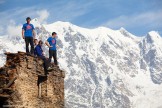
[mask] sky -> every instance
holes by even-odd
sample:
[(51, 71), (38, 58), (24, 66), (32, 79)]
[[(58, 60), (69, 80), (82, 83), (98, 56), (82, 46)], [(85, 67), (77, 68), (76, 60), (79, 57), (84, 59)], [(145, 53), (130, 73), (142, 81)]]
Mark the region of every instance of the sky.
[(78, 26), (86, 28), (95, 28), (101, 26), (107, 27), (116, 30), (120, 29), (122, 27), (124, 28), (131, 33), (138, 36), (143, 36), (147, 34), (149, 31), (155, 30), (153, 31), (158, 31), (161, 36), (162, 36), (162, 0), (0, 0), (0, 35), (7, 33), (13, 29), (10, 29), (18, 25), (21, 26), (25, 21), (26, 17), (30, 16), (32, 18), (38, 18), (42, 24), (44, 23), (49, 24), (58, 21), (62, 21), (69, 22)]

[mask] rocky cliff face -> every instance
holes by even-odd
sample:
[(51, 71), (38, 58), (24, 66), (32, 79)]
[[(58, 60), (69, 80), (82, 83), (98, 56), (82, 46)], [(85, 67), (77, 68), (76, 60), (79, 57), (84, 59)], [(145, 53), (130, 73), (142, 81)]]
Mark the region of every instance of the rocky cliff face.
[(65, 75), (63, 71), (58, 68), (60, 67), (55, 66), (53, 70), (46, 76), (44, 75), (43, 62), (41, 59), (33, 57), (21, 52), (17, 52), (19, 53), (6, 53), (7, 57), (7, 59), (6, 63), (4, 67), (0, 68), (0, 107), (13, 107), (17, 108), (21, 107), (34, 108), (63, 108), (64, 106), (64, 77)]

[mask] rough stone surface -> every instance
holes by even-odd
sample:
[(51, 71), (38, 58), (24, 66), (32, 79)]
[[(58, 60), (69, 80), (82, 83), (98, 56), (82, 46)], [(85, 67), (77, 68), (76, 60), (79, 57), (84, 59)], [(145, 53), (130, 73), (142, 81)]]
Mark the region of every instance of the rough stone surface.
[(64, 71), (60, 70), (58, 66), (55, 66), (53, 70), (49, 72), (49, 73), (46, 77), (44, 74), (43, 62), (41, 59), (33, 57), (22, 52), (17, 52), (19, 53), (6, 53), (7, 57), (6, 63), (4, 67), (0, 68), (0, 107), (9, 107), (18, 108), (22, 107), (27, 108), (63, 108), (64, 106), (64, 79), (65, 75)]

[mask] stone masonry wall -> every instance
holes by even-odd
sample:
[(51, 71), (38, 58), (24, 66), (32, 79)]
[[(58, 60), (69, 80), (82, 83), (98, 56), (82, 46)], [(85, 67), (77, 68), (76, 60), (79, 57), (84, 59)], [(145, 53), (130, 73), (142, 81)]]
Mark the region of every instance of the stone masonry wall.
[(27, 108), (63, 108), (64, 106), (64, 79), (65, 75), (64, 71), (60, 70), (58, 66), (54, 66), (54, 68), (46, 77), (44, 74), (43, 62), (41, 59), (33, 57), (22, 52), (17, 52), (19, 53), (6, 53), (7, 57), (6, 63), (4, 67), (0, 68), (0, 107), (9, 107), (18, 108), (22, 107)]

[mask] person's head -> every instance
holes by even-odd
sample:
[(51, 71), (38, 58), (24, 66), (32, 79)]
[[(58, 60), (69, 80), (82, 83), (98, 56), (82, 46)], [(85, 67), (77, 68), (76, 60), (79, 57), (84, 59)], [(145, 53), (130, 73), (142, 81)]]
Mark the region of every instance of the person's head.
[(52, 34), (52, 37), (56, 37), (57, 35), (56, 31), (55, 33), (54, 31)]
[(27, 23), (30, 23), (31, 19), (32, 18), (28, 17), (26, 19)]
[(43, 41), (41, 39), (38, 44), (41, 46), (43, 45)]
[(37, 45), (38, 44), (38, 40), (36, 39), (34, 39), (34, 45)]

